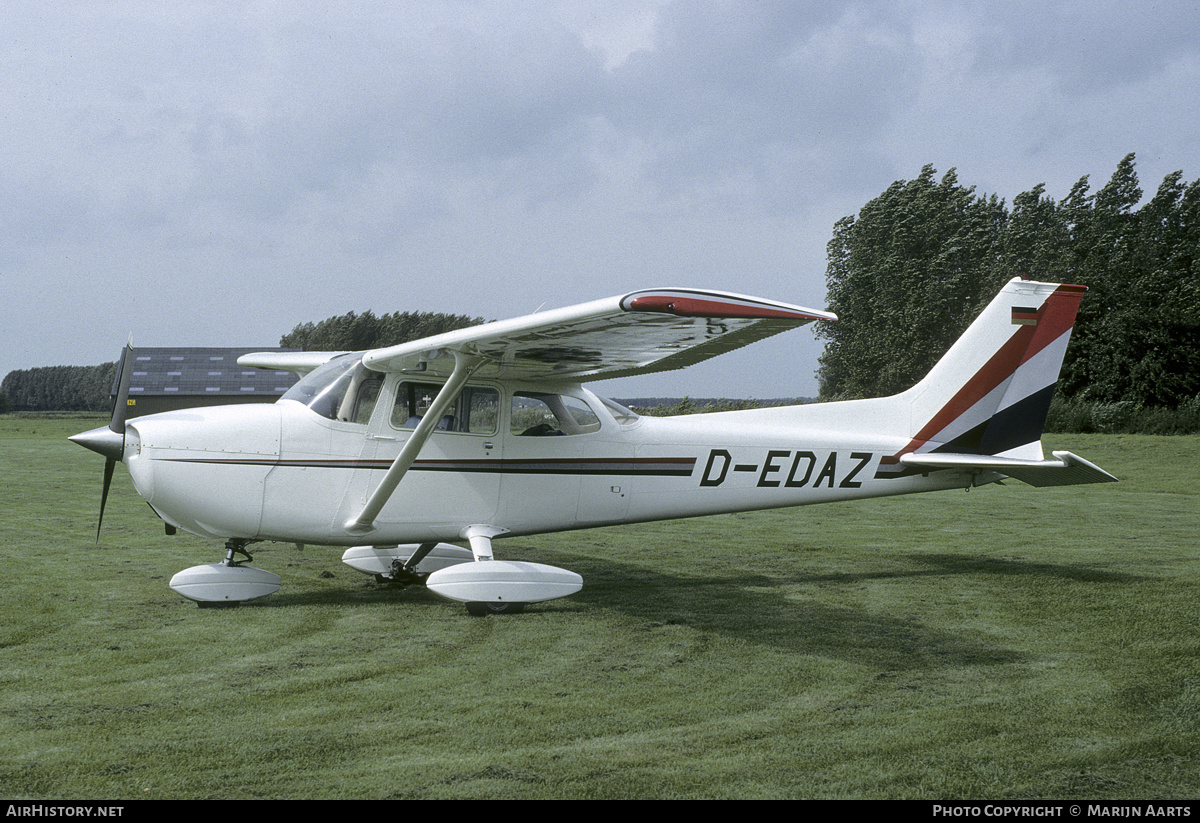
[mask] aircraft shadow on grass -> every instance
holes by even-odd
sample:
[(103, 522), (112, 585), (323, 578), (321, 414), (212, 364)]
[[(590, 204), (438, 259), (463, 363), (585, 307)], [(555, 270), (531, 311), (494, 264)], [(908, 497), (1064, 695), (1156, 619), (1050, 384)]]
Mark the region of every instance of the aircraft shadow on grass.
[[(605, 558), (554, 552), (556, 559), (568, 560), (588, 576), (589, 584), (571, 600), (526, 611), (522, 619), (557, 618), (573, 613), (584, 617), (595, 610), (616, 611), (647, 622), (648, 627), (682, 626), (706, 633), (714, 633), (796, 654), (826, 657), (874, 666), (883, 671), (907, 671), (968, 665), (1002, 665), (1028, 661), (1028, 655), (1001, 645), (981, 635), (976, 637), (930, 627), (915, 615), (877, 614), (860, 608), (823, 603), (802, 591), (804, 586), (822, 584), (858, 584), (873, 580), (977, 574), (992, 571), (984, 560), (937, 555), (931, 568), (911, 571), (881, 571), (858, 574), (678, 576)], [(390, 609), (439, 607), (445, 602), (427, 591), (416, 589), (399, 590), (368, 584), (352, 592), (340, 587), (327, 592), (279, 593), (276, 597), (242, 605), (241, 609), (270, 609), (315, 605), (331, 607), (377, 603)], [(1003, 561), (996, 573), (1043, 575), (1095, 580), (1093, 571), (1049, 565)], [(797, 588), (796, 593), (780, 595), (781, 588)], [(1111, 575), (1121, 581), (1132, 576)]]
[(1084, 583), (1130, 583), (1148, 580), (1148, 576), (1095, 568), (1084, 565), (1048, 563), (1017, 559), (989, 558), (958, 554), (939, 553), (935, 554), (914, 553), (906, 556), (913, 562), (927, 565), (940, 570), (932, 573), (949, 574), (987, 574), (1001, 576), (1028, 577), (1038, 577)]

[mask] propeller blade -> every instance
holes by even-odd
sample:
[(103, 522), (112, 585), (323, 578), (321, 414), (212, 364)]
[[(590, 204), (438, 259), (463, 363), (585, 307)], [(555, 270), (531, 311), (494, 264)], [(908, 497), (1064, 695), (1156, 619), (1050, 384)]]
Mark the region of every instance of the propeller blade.
[(96, 535), (97, 543), (99, 539), (104, 513), (115, 466), (117, 461), (111, 458), (107, 458), (105, 464), (102, 492)]
[(110, 430), (124, 436), (128, 407), (129, 390), (132, 373), (133, 350), (132, 343), (132, 336), (122, 352), (122, 357), (118, 367), (117, 390), (114, 400), (112, 415), (109, 426)]

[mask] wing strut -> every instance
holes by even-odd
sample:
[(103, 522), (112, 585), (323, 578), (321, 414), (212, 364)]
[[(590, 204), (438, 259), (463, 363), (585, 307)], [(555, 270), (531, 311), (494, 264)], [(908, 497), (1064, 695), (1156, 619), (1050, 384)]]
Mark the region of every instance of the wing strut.
[(454, 350), (455, 365), (452, 373), (415, 429), (358, 516), (346, 522), (345, 529), (354, 534), (365, 534), (375, 530), (374, 521), (416, 458), (421, 449), (435, 430), (444, 413), (456, 397), (471, 374), (484, 361)]

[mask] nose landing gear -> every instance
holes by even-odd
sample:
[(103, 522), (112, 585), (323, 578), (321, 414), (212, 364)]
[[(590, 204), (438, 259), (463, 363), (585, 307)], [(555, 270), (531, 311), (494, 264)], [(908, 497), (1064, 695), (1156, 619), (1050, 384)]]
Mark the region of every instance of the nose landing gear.
[(282, 582), (280, 577), (270, 572), (242, 564), (252, 561), (252, 556), (244, 549), (252, 540), (233, 538), (225, 542), (226, 556), (221, 563), (193, 566), (178, 573), (170, 580), (170, 587), (184, 597), (195, 602), (202, 608), (225, 605), (234, 605), (263, 597), (278, 591)]

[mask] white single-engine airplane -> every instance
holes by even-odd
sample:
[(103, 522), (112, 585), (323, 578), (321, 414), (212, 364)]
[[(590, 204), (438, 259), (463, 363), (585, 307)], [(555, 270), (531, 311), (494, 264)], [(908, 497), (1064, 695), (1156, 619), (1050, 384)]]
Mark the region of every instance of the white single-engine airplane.
[(240, 365), (296, 371), (303, 378), (275, 404), (201, 408), (150, 415), (125, 422), (132, 349), (126, 348), (111, 425), (70, 438), (106, 457), (101, 520), (115, 462), (126, 464), (137, 490), (168, 526), (227, 541), (223, 562), (189, 568), (172, 578), (171, 588), (202, 605), (241, 602), (273, 593), (281, 578), (246, 564), (248, 543), (274, 541), (349, 546), (343, 561), (386, 582), (417, 583), (480, 614), (520, 611), (527, 604), (570, 595), (582, 587), (580, 575), (548, 565), (493, 559), (493, 538), (975, 486), (1011, 477), (1038, 486), (1114, 481), (1115, 477), (1067, 451), (1044, 458), (1040, 436), (1084, 287), (1012, 280), (920, 383), (899, 395), (883, 398), (660, 418), (644, 418), (585, 389), (582, 382), (677, 369), (834, 314), (736, 294), (688, 289), (649, 290), (450, 332), (395, 346), (362, 352), (262, 353), (239, 358)]

